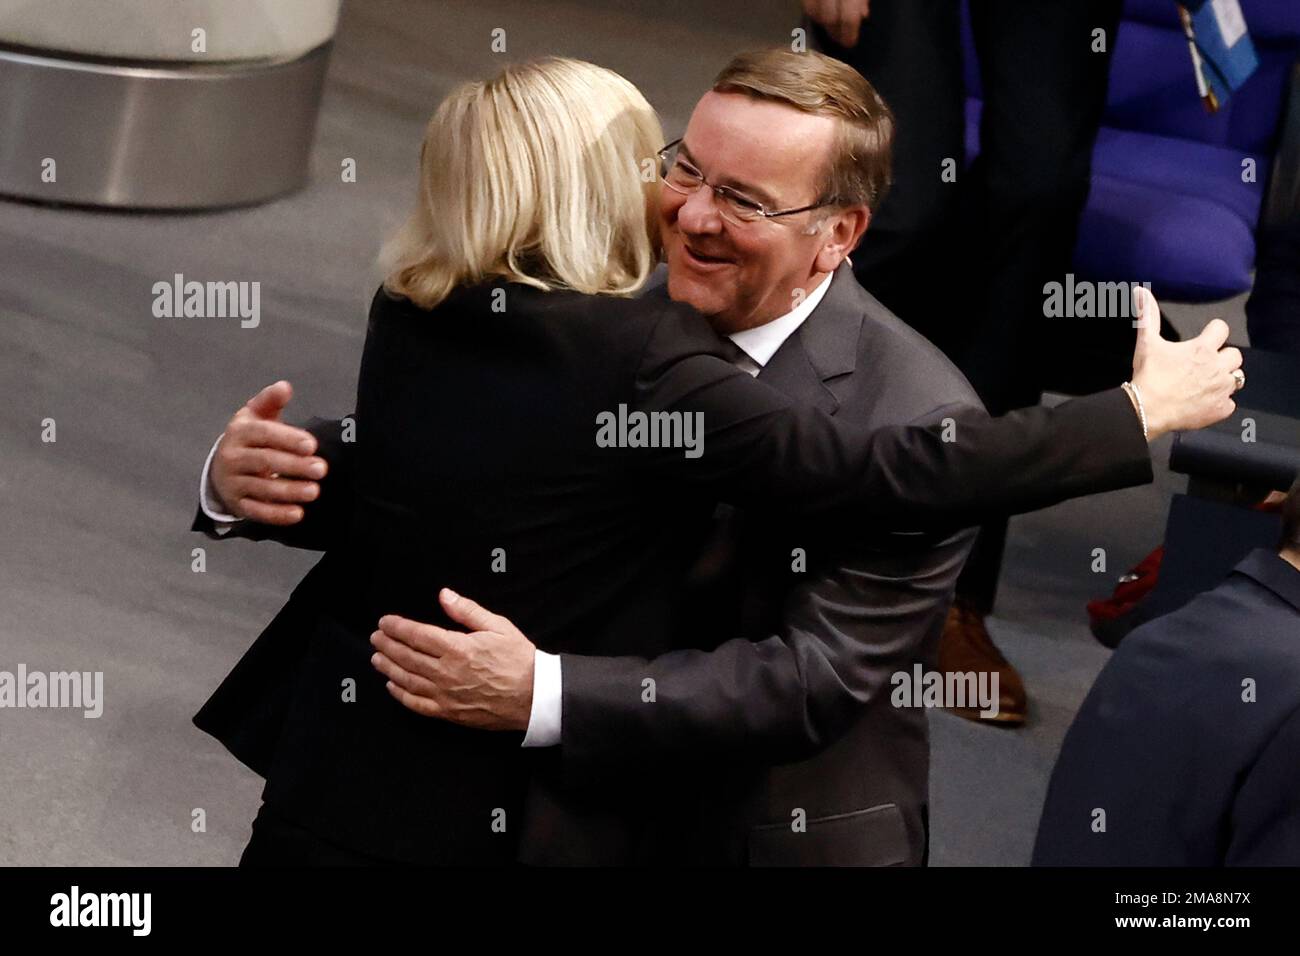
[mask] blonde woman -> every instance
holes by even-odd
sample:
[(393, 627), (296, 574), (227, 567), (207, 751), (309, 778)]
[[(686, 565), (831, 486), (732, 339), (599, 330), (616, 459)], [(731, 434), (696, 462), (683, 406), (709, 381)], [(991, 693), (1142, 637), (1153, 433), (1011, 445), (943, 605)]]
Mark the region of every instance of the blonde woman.
[[(938, 426), (859, 432), (821, 412), (798, 406), (731, 365), (729, 348), (700, 316), (663, 298), (632, 298), (657, 261), (655, 163), (665, 139), (652, 110), (630, 82), (591, 63), (554, 59), (508, 68), (490, 81), (464, 84), (443, 101), (424, 136), (418, 206), (392, 249), (392, 274), (374, 297), (359, 378), (354, 439), (331, 471), (332, 527), (325, 557), (195, 720), (268, 780), (244, 863), (501, 863), (582, 858), (570, 849), (625, 839), (620, 819), (647, 806), (652, 780), (632, 793), (569, 777), (558, 753), (521, 750), (521, 734), (470, 729), (419, 716), (392, 699), (371, 663), (370, 635), (386, 613), (445, 624), (436, 593), (446, 585), (508, 616), (545, 651), (646, 655), (669, 627), (684, 571), (719, 500), (853, 530), (873, 522), (973, 524), (983, 513), (1020, 510), (1151, 478), (1142, 422), (1121, 391), (994, 421), (974, 413), (956, 422), (956, 443)], [(1216, 365), (1187, 387), (1186, 420), (1213, 421), (1233, 383)], [(816, 228), (818, 211), (809, 210), (802, 225)]]

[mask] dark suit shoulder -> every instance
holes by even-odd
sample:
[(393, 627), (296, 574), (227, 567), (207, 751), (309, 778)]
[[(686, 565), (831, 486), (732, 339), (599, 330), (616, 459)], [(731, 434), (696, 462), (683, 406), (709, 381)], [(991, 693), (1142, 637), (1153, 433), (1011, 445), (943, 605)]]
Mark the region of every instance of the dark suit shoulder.
[(1300, 612), (1250, 576), (1236, 571), (1214, 589), (1198, 596), (1178, 610), (1142, 625), (1126, 638), (1112, 660), (1112, 666), (1128, 670), (1157, 663), (1170, 672), (1185, 671), (1188, 678), (1203, 681), (1218, 670), (1276, 684), (1269, 709), (1289, 710), (1300, 705)]
[[(1034, 855), (1035, 863), (1053, 865), (1222, 865), (1229, 816), (1243, 807), (1238, 793), (1267, 746), (1288, 732), (1300, 701), (1300, 634), (1296, 634), (1296, 609), (1239, 570), (1174, 613), (1147, 623), (1128, 636), (1099, 675), (1066, 736), (1049, 786)], [(1108, 830), (1102, 837), (1087, 825), (1098, 806), (1106, 810)]]
[(631, 382), (636, 369), (648, 361), (671, 362), (693, 353), (718, 353), (722, 345), (707, 323), (692, 308), (657, 295), (630, 297), (588, 295), (565, 290), (547, 291), (519, 283), (499, 280), (456, 289), (430, 310), (379, 287), (371, 304), (369, 336), (387, 353), (404, 352), (413, 344), (446, 337), (462, 341), (482, 340), (502, 359), (514, 351), (525, 351), (534, 356), (551, 356), (581, 372), (583, 380), (593, 387)]
[(964, 374), (931, 342), (900, 319), (858, 283), (852, 272), (843, 267), (834, 277), (832, 287), (814, 314), (818, 321), (838, 323), (856, 322), (859, 326), (852, 392), (843, 400), (847, 410), (859, 414), (869, 412), (874, 421), (904, 422), (925, 419), (935, 412), (954, 406), (983, 406)]
[(1137, 628), (1125, 639), (1100, 674), (1081, 710), (1071, 735), (1090, 736), (1098, 747), (1134, 747), (1135, 760), (1156, 759), (1152, 748), (1158, 747), (1161, 761), (1186, 767), (1212, 764), (1223, 769), (1242, 765), (1300, 704), (1300, 642), (1296, 611), (1252, 579), (1236, 572), (1214, 589), (1198, 596), (1182, 608)]

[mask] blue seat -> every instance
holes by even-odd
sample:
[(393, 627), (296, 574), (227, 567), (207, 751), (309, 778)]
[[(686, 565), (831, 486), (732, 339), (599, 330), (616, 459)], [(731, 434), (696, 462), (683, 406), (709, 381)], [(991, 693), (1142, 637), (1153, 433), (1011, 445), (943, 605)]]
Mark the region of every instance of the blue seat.
[[(1126, 0), (1120, 30), (1115, 38), (1107, 108), (1094, 153), (1091, 193), (1082, 217), (1075, 257), (1076, 276), (1097, 281), (1149, 281), (1158, 296), (1172, 301), (1213, 302), (1249, 290), (1255, 255), (1255, 237), (1293, 70), (1300, 57), (1300, 3), (1289, 0), (1240, 0), (1260, 59), (1260, 68), (1217, 114), (1207, 114), (1197, 95), (1188, 49), (1172, 0)], [(980, 82), (976, 55), (968, 22), (965, 26), (968, 159), (979, 149)], [(1296, 170), (1279, 170), (1282, 176), (1295, 176)]]

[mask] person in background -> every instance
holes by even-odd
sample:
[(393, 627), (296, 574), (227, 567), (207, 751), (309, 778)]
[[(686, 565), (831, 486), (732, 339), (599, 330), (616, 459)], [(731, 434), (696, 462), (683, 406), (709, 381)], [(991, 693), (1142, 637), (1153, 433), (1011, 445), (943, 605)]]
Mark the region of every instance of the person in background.
[(1300, 214), (1285, 224), (1261, 231), (1257, 238), (1256, 271), (1252, 292), (1246, 304), (1247, 330), (1252, 347), (1300, 356)]
[(1172, 613), (1136, 628), (1123, 642), (1099, 676), (1069, 730), (1051, 778), (1033, 856), (1034, 865), (1161, 866), (1300, 865), (1300, 481), (1296, 479), (1282, 508), (1283, 528), (1277, 551), (1256, 549), (1220, 585)]
[[(984, 95), (979, 157), (964, 170), (966, 124), (960, 4), (957, 0), (803, 0), (817, 47), (860, 70), (891, 106), (898, 120), (893, 191), (852, 257), (858, 281), (894, 313), (932, 340), (961, 368), (992, 415), (1038, 403), (1048, 381), (1054, 389), (1079, 392), (1123, 381), (1133, 336), (1129, 324), (1044, 318), (1043, 286), (1069, 273), (1078, 224), (1089, 188), (1092, 149), (1105, 104), (1109, 64), (1121, 0), (972, 0), (970, 14)], [(995, 646), (984, 623), (993, 609), (1007, 530), (1005, 518), (984, 524), (959, 581), (939, 649), (939, 667), (946, 672), (998, 671), (1003, 698), (998, 724), (1021, 725), (1028, 710), (1023, 679)]]

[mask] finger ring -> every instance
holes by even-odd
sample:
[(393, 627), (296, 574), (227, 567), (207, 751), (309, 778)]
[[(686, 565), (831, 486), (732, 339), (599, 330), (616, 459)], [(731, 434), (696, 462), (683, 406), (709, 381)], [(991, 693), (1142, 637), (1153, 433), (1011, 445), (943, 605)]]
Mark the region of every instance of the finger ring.
[(1244, 372), (1239, 368), (1233, 370), (1231, 374), (1236, 384), (1234, 391), (1238, 391), (1244, 388), (1245, 382), (1246, 380)]

